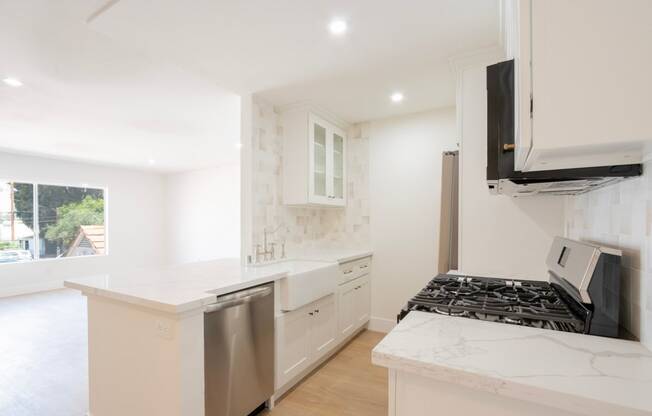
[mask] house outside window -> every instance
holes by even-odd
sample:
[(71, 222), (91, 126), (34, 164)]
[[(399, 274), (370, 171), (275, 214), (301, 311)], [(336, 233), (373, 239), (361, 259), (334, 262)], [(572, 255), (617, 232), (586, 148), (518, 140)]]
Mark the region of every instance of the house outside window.
[(106, 239), (106, 190), (99, 188), (38, 184), (5, 180), (0, 180), (0, 264), (29, 262), (41, 259), (50, 259), (107, 254)]

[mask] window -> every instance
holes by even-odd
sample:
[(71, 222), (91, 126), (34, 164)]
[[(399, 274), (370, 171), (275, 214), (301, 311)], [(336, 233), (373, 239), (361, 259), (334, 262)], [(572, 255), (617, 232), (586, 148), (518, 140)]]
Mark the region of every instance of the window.
[(61, 186), (4, 181), (0, 181), (0, 263), (27, 262), (40, 259), (70, 257), (106, 254), (105, 211), (105, 190), (83, 187)]

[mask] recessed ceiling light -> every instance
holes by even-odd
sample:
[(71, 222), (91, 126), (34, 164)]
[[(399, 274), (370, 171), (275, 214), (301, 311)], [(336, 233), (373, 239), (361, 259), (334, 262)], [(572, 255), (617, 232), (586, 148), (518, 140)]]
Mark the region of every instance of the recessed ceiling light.
[(397, 103), (403, 101), (404, 97), (402, 93), (398, 92), (394, 92), (390, 97), (393, 102)]
[(9, 78), (4, 78), (3, 81), (5, 84), (14, 87), (19, 87), (23, 85), (23, 83), (19, 80), (15, 78), (7, 77)]
[(332, 21), (331, 21), (328, 27), (329, 27), (329, 31), (334, 35), (341, 35), (345, 33), (346, 33), (347, 29), (348, 29), (346, 21), (340, 19), (336, 19)]
[(148, 159), (148, 163), (150, 166), (155, 164), (156, 163), (155, 159), (150, 159), (152, 158)]
[(243, 147), (242, 143), (238, 142), (236, 142), (235, 144), (234, 142), (234, 147), (237, 149), (241, 149)]

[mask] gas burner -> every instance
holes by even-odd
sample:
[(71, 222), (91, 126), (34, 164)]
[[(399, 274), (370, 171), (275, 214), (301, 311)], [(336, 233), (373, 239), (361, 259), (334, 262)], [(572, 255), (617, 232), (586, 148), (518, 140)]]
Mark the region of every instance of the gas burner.
[(426, 287), (408, 302), (408, 310), (418, 310), (452, 316), (466, 317), (480, 320), (559, 330), (570, 332), (584, 332), (584, 322), (576, 316), (562, 300), (556, 290), (548, 282), (507, 280), (464, 276), (442, 275), (430, 281)]
[(457, 310), (445, 309), (437, 307), (435, 307), (431, 309), (431, 310), (436, 313), (444, 315), (453, 316), (467, 316), (468, 312), (461, 310)]

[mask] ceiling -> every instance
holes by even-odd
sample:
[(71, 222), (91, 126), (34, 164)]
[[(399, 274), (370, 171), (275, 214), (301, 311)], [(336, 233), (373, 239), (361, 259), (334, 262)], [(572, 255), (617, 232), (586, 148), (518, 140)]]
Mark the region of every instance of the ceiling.
[[(257, 93), (270, 102), (280, 106), (305, 101), (327, 108), (350, 123), (452, 105), (455, 99), (455, 79), (447, 64), (450, 57), (498, 44), (498, 0), (412, 0), (400, 2), (393, 0), (194, 0), (190, 2), (175, 0), (112, 0), (89, 18), (89, 25), (99, 32), (126, 45), (136, 46), (152, 55), (162, 57), (238, 93)], [(350, 30), (343, 36), (335, 37), (326, 29), (333, 17), (346, 20)], [(399, 104), (392, 104), (388, 97), (395, 91), (404, 92), (405, 100)]]
[(24, 85), (15, 89), (0, 82), (0, 150), (164, 171), (181, 171), (234, 162), (239, 160), (240, 98), (192, 72), (114, 41), (90, 29), (86, 23), (87, 17), (101, 6), (104, 1), (88, 0), (24, 0), (18, 1), (0, 0), (0, 78), (13, 77), (20, 79)]
[[(498, 0), (309, 0), (194, 0), (190, 3), (177, 0), (0, 0), (0, 78), (18, 77), (25, 85), (15, 89), (0, 82), (0, 150), (170, 172), (183, 171), (238, 161), (239, 155), (240, 94), (254, 93), (279, 106), (309, 101), (332, 112), (351, 123), (453, 105), (455, 100), (455, 80), (447, 62), (450, 57), (498, 44)], [(350, 30), (343, 36), (335, 37), (326, 29), (333, 17), (346, 20)], [(398, 90), (406, 96), (402, 103), (392, 103), (388, 96)]]

